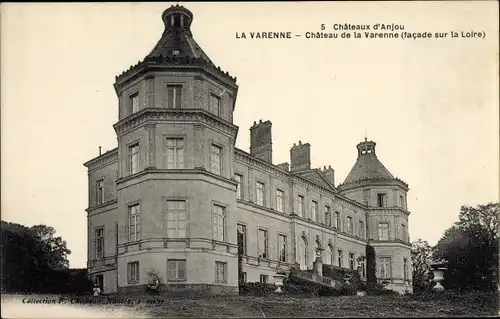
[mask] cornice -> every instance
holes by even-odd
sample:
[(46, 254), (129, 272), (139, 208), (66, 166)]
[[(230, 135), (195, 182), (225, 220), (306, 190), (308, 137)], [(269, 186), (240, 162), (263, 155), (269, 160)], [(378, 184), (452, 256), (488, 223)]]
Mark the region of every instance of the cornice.
[(146, 108), (123, 119), (113, 125), (114, 128), (117, 135), (120, 136), (148, 122), (166, 122), (173, 121), (177, 122), (182, 121), (195, 121), (209, 126), (216, 127), (224, 133), (232, 137), (236, 136), (238, 132), (238, 128), (237, 126), (214, 115), (203, 109), (179, 109), (157, 108)]
[(369, 241), (368, 239), (368, 244), (372, 245), (375, 247), (379, 247), (398, 246), (404, 246), (404, 248), (411, 248), (412, 245), (409, 243), (398, 239), (396, 240), (387, 241), (383, 241), (371, 239)]
[(129, 69), (116, 76), (114, 85), (117, 93), (120, 91), (119, 87), (139, 76), (150, 71), (168, 70), (177, 71), (200, 71), (209, 76), (219, 81), (221, 81), (235, 90), (237, 90), (236, 77), (232, 77), (229, 73), (224, 71), (207, 61), (201, 58), (181, 57), (166, 57), (161, 56), (157, 57), (149, 57), (142, 61), (138, 61), (138, 63), (129, 67)]
[(336, 192), (329, 189), (316, 184), (309, 180), (294, 173), (284, 170), (273, 164), (263, 161), (240, 149), (235, 148), (234, 156), (236, 160), (249, 165), (260, 169), (267, 173), (271, 174), (275, 176), (283, 178), (301, 185), (302, 186), (308, 187), (325, 194), (330, 195), (333, 200), (337, 199), (341, 200), (345, 203), (351, 205), (351, 208), (356, 209), (366, 209), (366, 207), (362, 204), (340, 195)]
[(116, 204), (118, 203), (118, 200), (115, 198), (111, 200), (99, 205), (90, 206), (86, 209), (84, 210), (86, 211), (88, 216), (94, 215), (109, 211), (117, 208)]
[(284, 170), (283, 170), (272, 164), (259, 159), (244, 151), (235, 147), (234, 152), (234, 159), (241, 162), (252, 166), (253, 167), (258, 168), (262, 170), (275, 176), (283, 178), (287, 180), (290, 178), (290, 173)]
[(401, 207), (367, 207), (367, 213), (370, 214), (387, 213), (391, 214), (398, 213), (402, 213), (408, 216), (410, 215), (410, 211), (407, 210)]
[(194, 168), (192, 169), (149, 169), (143, 170), (135, 174), (123, 177), (117, 180), (116, 183), (117, 187), (120, 188), (122, 184), (126, 183), (129, 181), (139, 179), (144, 177), (150, 175), (150, 177), (146, 178), (147, 180), (158, 179), (158, 176), (167, 176), (168, 174), (169, 179), (175, 179), (171, 177), (176, 175), (191, 174), (199, 174), (211, 177), (222, 182), (227, 183), (235, 187), (237, 186), (236, 181), (213, 173), (205, 169), (201, 168)]
[(353, 189), (360, 187), (373, 186), (398, 186), (402, 188), (406, 191), (410, 190), (409, 189), (408, 184), (398, 178), (390, 179), (364, 178), (366, 179), (361, 179), (356, 181), (338, 185), (337, 188), (340, 192)]
[(111, 164), (118, 161), (118, 148), (114, 148), (114, 149), (103, 154), (84, 163), (83, 165), (88, 168), (89, 171), (95, 170)]

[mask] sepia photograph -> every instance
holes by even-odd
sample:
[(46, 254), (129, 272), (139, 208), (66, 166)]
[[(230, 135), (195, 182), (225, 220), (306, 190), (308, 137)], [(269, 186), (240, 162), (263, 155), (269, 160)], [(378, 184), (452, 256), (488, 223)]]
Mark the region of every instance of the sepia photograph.
[(500, 136), (499, 127), (499, 5), (497, 1), (373, 1), (187, 2), (2, 3), (0, 7), (1, 61), (1, 318), (166, 318), (415, 317), (499, 317)]

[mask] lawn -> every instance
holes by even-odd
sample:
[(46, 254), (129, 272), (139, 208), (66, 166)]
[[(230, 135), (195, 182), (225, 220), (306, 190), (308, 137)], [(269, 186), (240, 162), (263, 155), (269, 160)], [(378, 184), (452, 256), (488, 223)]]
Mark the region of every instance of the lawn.
[(165, 299), (161, 305), (152, 305), (142, 308), (152, 316), (157, 317), (272, 317), (425, 317), (476, 316), (498, 316), (498, 299), (492, 293), (487, 299), (482, 296), (463, 296), (449, 300), (446, 298), (436, 299), (407, 296), (370, 296), (358, 297), (352, 296), (303, 298), (278, 296), (258, 297), (250, 297), (242, 296), (192, 299)]
[[(301, 297), (273, 296), (261, 297), (239, 296), (200, 297), (196, 298), (139, 296), (119, 297), (98, 297), (102, 300), (101, 304), (67, 305), (67, 307), (77, 308), (82, 311), (86, 309), (94, 314), (87, 317), (95, 317), (95, 313), (99, 311), (106, 317), (125, 317), (125, 312), (132, 317), (155, 317), (159, 318), (172, 317), (249, 317), (260, 318), (283, 317), (433, 317), (498, 316), (498, 297), (494, 294), (476, 294), (470, 293), (465, 295), (417, 296), (367, 296), (361, 297), (351, 296), (329, 297)], [(125, 300), (132, 301), (128, 305), (123, 302)], [(110, 304), (109, 300), (115, 301)]]

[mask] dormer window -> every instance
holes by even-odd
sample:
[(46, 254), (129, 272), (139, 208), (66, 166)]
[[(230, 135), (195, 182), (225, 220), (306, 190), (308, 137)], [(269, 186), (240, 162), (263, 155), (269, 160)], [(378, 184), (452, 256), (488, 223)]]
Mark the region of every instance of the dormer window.
[(179, 55), (180, 51), (176, 49), (175, 49), (173, 50), (172, 51), (172, 55), (175, 56)]

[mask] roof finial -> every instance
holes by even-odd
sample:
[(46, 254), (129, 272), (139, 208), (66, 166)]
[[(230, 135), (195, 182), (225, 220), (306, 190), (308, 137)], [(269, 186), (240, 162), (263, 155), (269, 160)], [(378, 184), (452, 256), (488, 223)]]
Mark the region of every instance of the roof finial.
[(365, 126), (365, 143), (367, 140), (367, 129)]

